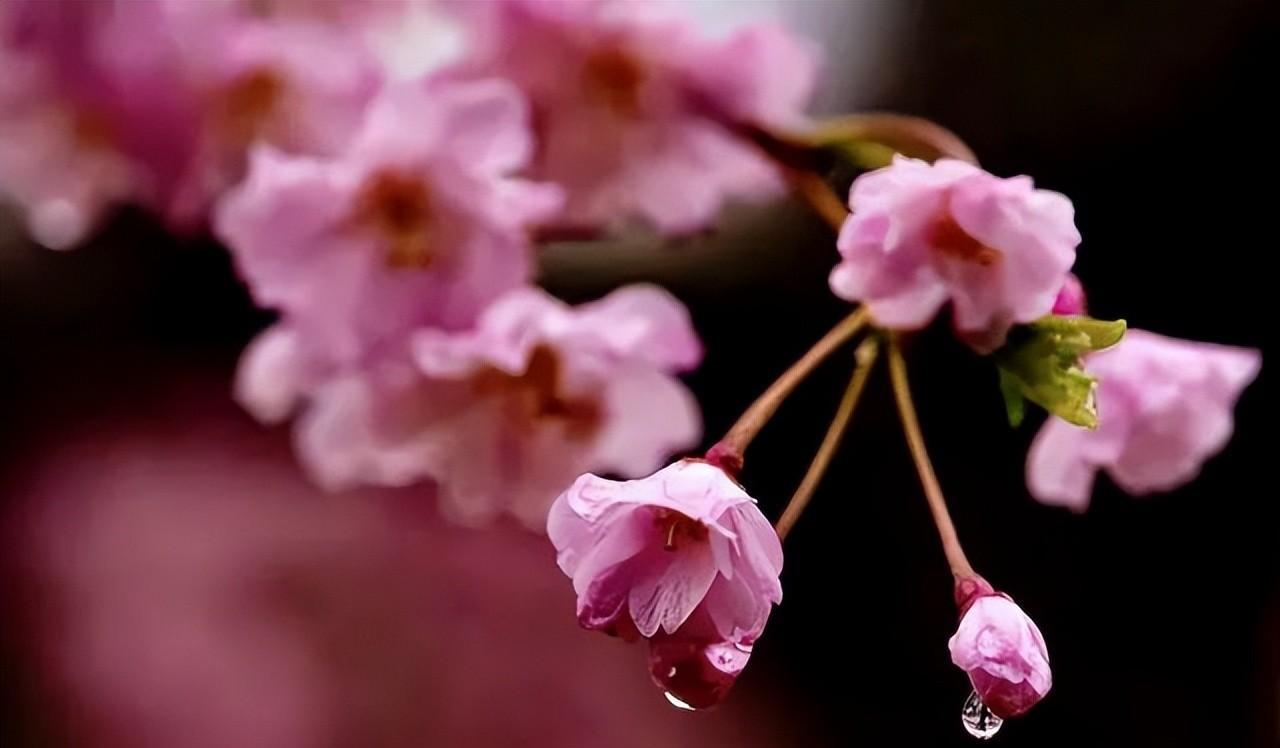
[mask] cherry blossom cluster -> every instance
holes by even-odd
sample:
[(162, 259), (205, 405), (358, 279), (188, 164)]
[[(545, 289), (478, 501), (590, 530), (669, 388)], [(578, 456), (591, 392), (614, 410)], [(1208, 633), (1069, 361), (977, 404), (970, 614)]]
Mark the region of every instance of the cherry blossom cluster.
[[(1099, 469), (1130, 494), (1169, 490), (1190, 480), (1231, 437), (1234, 403), (1261, 368), (1259, 351), (1172, 339), (1086, 316), (1085, 288), (1071, 272), (1081, 240), (1071, 200), (1024, 177), (1000, 178), (982, 169), (959, 141), (913, 119), (873, 117), (823, 129), (803, 117), (818, 62), (812, 48), (776, 26), (755, 26), (712, 38), (661, 3), (562, 0), (331, 2), (9, 0), (0, 15), (0, 191), (18, 210), (35, 241), (60, 250), (82, 243), (119, 204), (141, 205), (179, 232), (211, 231), (224, 242), (255, 302), (279, 315), (243, 355), (235, 386), (236, 399), (264, 423), (292, 421), (300, 461), (323, 486), (431, 484), (447, 516), (473, 526), (506, 515), (548, 533), (577, 596), (580, 625), (648, 645), (651, 676), (677, 702), (697, 709), (720, 702), (743, 670), (782, 592), (783, 539), (815, 488), (883, 347), (903, 426), (953, 574), (960, 621), (949, 651), (976, 691), (976, 735), (1028, 710), (1050, 690), (1052, 676), (1045, 641), (1030, 618), (967, 563), (927, 454), (906, 377), (903, 341), (945, 315), (958, 340), (993, 363), (1011, 422), (1019, 424), (1031, 402), (1050, 413), (1027, 458), (1027, 486), (1038, 501), (1084, 510)], [(677, 376), (699, 365), (703, 349), (682, 303), (654, 285), (625, 286), (594, 302), (570, 306), (536, 286), (539, 241), (547, 237), (599, 237), (631, 226), (668, 236), (708, 229), (726, 201), (776, 199), (792, 188), (836, 229), (830, 290), (858, 307), (763, 395), (706, 455), (666, 463), (701, 440), (699, 407)], [(857, 367), (813, 469), (775, 527), (737, 478), (747, 445), (780, 403), (821, 360), (859, 335)], [(824, 180), (824, 164), (844, 158), (863, 170), (843, 202)], [(898, 150), (891, 160), (867, 164), (863, 145)]]

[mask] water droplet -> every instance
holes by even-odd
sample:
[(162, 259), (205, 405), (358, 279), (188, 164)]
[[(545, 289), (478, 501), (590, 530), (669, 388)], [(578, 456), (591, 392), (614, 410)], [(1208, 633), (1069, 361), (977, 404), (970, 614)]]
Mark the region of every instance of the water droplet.
[(686, 703), (671, 693), (664, 691), (664, 695), (670, 704), (679, 709), (687, 711), (697, 711), (694, 707)]
[(1003, 719), (993, 714), (983, 702), (977, 691), (972, 691), (966, 700), (962, 709), (962, 722), (965, 729), (970, 735), (981, 740), (987, 740), (994, 736), (1000, 729), (1003, 723)]

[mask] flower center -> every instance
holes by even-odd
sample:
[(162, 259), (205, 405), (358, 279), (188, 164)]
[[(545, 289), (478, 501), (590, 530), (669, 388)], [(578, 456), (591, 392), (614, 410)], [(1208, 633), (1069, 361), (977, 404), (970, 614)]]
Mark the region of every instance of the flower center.
[(705, 542), (708, 537), (707, 527), (701, 523), (677, 511), (666, 509), (656, 509), (654, 523), (664, 540), (664, 549), (668, 551), (675, 551), (682, 543), (699, 542)]
[(278, 111), (285, 92), (285, 83), (277, 73), (267, 68), (257, 68), (238, 77), (227, 86), (216, 99), (217, 110), (215, 114), (217, 131), (233, 144), (246, 145), (262, 134), (272, 116)]
[(473, 387), (478, 394), (504, 396), (508, 415), (515, 429), (526, 431), (549, 422), (562, 424), (569, 440), (582, 440), (593, 434), (602, 419), (599, 404), (592, 398), (567, 396), (561, 393), (561, 364), (556, 352), (548, 346), (539, 346), (534, 349), (526, 369), (522, 374), (512, 375), (491, 368), (477, 375), (473, 381)]
[(618, 47), (610, 47), (596, 50), (586, 58), (582, 73), (582, 81), (587, 100), (604, 105), (618, 115), (630, 117), (635, 116), (639, 110), (640, 89), (647, 76), (644, 66), (635, 56)]
[(393, 268), (427, 268), (436, 258), (433, 250), (434, 214), (430, 193), (422, 179), (390, 170), (375, 172), (367, 179), (356, 197), (354, 217), (355, 223), (376, 233), (386, 244), (386, 263)]
[(933, 250), (939, 254), (948, 258), (988, 267), (998, 262), (1002, 256), (1000, 251), (984, 245), (966, 232), (955, 220), (949, 211), (943, 211), (927, 229), (925, 237)]

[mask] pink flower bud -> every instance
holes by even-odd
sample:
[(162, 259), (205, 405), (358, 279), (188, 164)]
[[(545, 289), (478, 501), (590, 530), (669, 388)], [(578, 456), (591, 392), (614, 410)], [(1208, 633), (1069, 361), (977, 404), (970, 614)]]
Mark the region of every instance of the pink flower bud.
[(978, 579), (962, 600), (961, 582), (957, 584), (957, 601), (961, 604), (963, 612), (959, 627), (948, 643), (953, 662), (968, 674), (973, 687), (991, 712), (1002, 719), (1023, 714), (1044, 697), (1051, 688), (1052, 680), (1046, 645), (1037, 626), (1006, 594), (990, 592), (985, 580)]

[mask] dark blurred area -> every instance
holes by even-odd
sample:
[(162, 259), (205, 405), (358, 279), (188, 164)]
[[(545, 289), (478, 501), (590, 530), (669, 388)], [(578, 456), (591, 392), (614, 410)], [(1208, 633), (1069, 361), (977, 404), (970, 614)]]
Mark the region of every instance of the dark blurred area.
[[(576, 631), (570, 591), (545, 540), (505, 526), (486, 533), (449, 528), (435, 517), (427, 490), (324, 496), (306, 485), (289, 452), (287, 431), (258, 428), (229, 401), (236, 355), (264, 322), (212, 241), (171, 239), (146, 215), (123, 213), (87, 246), (70, 253), (0, 246), (0, 490), (5, 621), (0, 653), (0, 743), (7, 745), (132, 745), (184, 735), (190, 745), (972, 745), (958, 718), (970, 685), (946, 654), (955, 619), (948, 577), (881, 373), (876, 376), (837, 461), (787, 545), (786, 596), (729, 703), (709, 715), (676, 713), (648, 683), (638, 651)], [(874, 107), (931, 117), (961, 135), (995, 174), (1025, 173), (1073, 198), (1084, 239), (1077, 266), (1095, 315), (1178, 337), (1260, 347), (1270, 357), (1269, 246), (1272, 241), (1275, 3), (1032, 3), (995, 1), (906, 3), (896, 63), (875, 76)], [(918, 338), (910, 355), (913, 382), (932, 455), (972, 561), (995, 584), (1013, 594), (1042, 627), (1055, 666), (1053, 693), (994, 739), (1003, 745), (1271, 746), (1280, 740), (1280, 511), (1264, 470), (1270, 448), (1268, 367), (1241, 400), (1233, 442), (1192, 485), (1171, 494), (1134, 500), (1101, 479), (1086, 515), (1036, 505), (1023, 486), (1023, 460), (1036, 424), (1009, 429), (992, 369), (938, 329)], [(830, 233), (798, 205), (735, 213), (718, 236), (678, 246), (558, 247), (548, 255), (547, 287), (573, 301), (597, 296), (621, 281), (662, 281), (689, 305), (709, 353), (692, 381), (713, 439), (777, 374), (844, 313), (825, 283), (835, 257)], [(743, 481), (774, 517), (798, 482), (843, 388), (849, 359), (836, 358), (787, 405), (753, 448)], [(190, 641), (164, 641), (165, 621), (201, 632)]]

